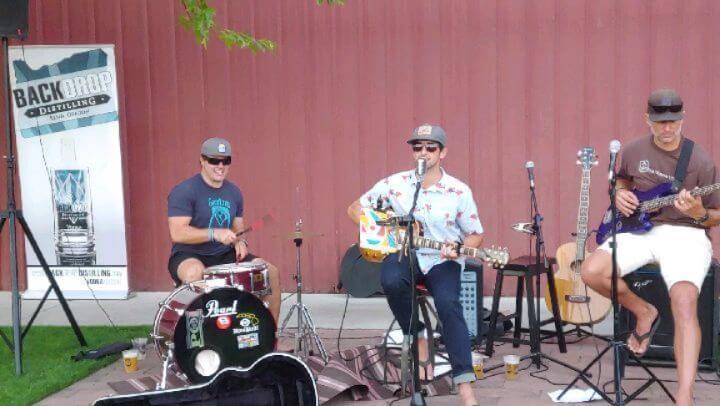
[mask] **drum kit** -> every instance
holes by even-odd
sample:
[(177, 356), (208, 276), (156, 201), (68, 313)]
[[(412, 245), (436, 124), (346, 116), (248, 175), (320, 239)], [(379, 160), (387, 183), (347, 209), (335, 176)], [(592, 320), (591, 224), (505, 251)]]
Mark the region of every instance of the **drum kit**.
[[(165, 300), (159, 303), (159, 309), (155, 317), (151, 337), (163, 365), (162, 377), (156, 389), (165, 390), (168, 373), (173, 373), (194, 384), (208, 382), (225, 367), (249, 367), (261, 357), (274, 351), (277, 341), (276, 322), (266, 305), (259, 297), (271, 293), (267, 265), (262, 260), (256, 259), (247, 263), (235, 263), (212, 266), (205, 269), (202, 280), (182, 285), (171, 292)], [(305, 359), (310, 353), (310, 343), (314, 341), (323, 359), (327, 362), (327, 353), (317, 333), (308, 309), (302, 302), (302, 281), (300, 271), (300, 248), (303, 238), (300, 220), (291, 236), (297, 248), (297, 302), (290, 310), (282, 325), (281, 334), (294, 311), (297, 310), (298, 323), (295, 338), (295, 354)]]
[(203, 280), (183, 285), (177, 288), (162, 302), (154, 321), (152, 336), (158, 354), (163, 361), (163, 375), (157, 389), (165, 389), (167, 374), (170, 370), (194, 383), (207, 382), (223, 368), (233, 366), (247, 367), (262, 356), (274, 350), (276, 327), (272, 314), (258, 297), (270, 292), (266, 263), (256, 262), (220, 265), (207, 268), (204, 273)]

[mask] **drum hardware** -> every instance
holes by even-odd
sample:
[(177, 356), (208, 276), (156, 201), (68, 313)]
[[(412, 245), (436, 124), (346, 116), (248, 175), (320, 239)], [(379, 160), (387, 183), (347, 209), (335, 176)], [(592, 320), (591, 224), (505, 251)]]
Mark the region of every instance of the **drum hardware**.
[(288, 322), (292, 316), (294, 311), (297, 311), (297, 324), (296, 331), (294, 335), (294, 354), (305, 360), (310, 355), (313, 341), (320, 355), (326, 364), (328, 361), (328, 354), (316, 330), (315, 324), (312, 318), (308, 307), (302, 301), (302, 284), (301, 263), (300, 254), (304, 235), (302, 231), (302, 221), (300, 218), (295, 225), (295, 231), (293, 234), (293, 241), (296, 247), (296, 274), (294, 277), (296, 281), (296, 295), (297, 301), (290, 309), (282, 324), (280, 331), (280, 336), (284, 333)]
[[(166, 343), (167, 348), (167, 352), (163, 358), (162, 377), (160, 382), (156, 386), (156, 390), (163, 390), (166, 388), (167, 378), (167, 372), (171, 362), (172, 362), (173, 358), (174, 344), (171, 342)], [(156, 339), (162, 338), (164, 337), (154, 334), (150, 334), (151, 338)]]

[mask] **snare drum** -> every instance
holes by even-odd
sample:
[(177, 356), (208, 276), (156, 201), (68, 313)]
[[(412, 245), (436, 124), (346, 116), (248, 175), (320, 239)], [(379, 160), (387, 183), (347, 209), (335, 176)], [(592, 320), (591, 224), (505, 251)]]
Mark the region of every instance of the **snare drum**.
[(201, 282), (181, 286), (172, 292), (169, 297), (162, 302), (154, 321), (152, 337), (161, 360), (169, 356), (171, 364), (176, 371), (185, 374), (189, 381), (195, 383), (208, 381), (223, 368), (233, 366), (247, 367), (262, 356), (269, 353), (274, 349), (276, 341), (276, 326), (273, 316), (261, 301), (251, 293), (241, 291), (234, 287), (221, 287), (208, 290)]
[(232, 287), (252, 293), (256, 295), (265, 295), (270, 293), (270, 287), (267, 267), (266, 263), (258, 260), (253, 262), (224, 264), (220, 265), (212, 266), (204, 270), (203, 275), (203, 279), (208, 287)]

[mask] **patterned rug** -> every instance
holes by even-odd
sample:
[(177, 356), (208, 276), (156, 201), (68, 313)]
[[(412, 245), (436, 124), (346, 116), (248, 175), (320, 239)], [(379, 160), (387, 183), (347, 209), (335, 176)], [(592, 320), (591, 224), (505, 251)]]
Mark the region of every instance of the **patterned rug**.
[[(385, 351), (370, 345), (356, 347), (330, 355), (329, 363), (325, 364), (319, 356), (308, 357), (307, 364), (315, 376), (320, 402), (324, 403), (341, 395), (348, 395), (355, 401), (389, 399), (395, 397), (400, 389), (400, 356), (400, 350), (392, 348), (387, 350), (387, 363), (384, 356)], [(155, 375), (148, 375), (142, 377), (121, 381), (107, 383), (117, 394), (124, 395), (149, 391), (154, 391), (161, 378)], [(451, 381), (450, 376), (446, 374), (423, 386), (426, 396), (446, 395), (450, 393)], [(190, 385), (173, 374), (169, 374), (166, 389), (172, 389)]]

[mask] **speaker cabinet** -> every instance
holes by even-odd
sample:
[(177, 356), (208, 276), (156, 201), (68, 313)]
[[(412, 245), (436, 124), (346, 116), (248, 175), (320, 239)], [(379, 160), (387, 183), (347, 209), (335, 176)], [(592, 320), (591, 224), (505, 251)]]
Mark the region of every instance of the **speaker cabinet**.
[[(628, 275), (623, 278), (633, 292), (650, 303), (658, 309), (662, 322), (652, 339), (647, 352), (643, 358), (643, 364), (654, 366), (665, 366), (674, 367), (675, 363), (673, 350), (674, 324), (670, 305), (669, 292), (657, 265), (647, 265)], [(698, 301), (698, 315), (702, 339), (699, 360), (699, 367), (705, 369), (718, 369), (718, 343), (720, 308), (720, 276), (718, 272), (718, 264), (714, 259), (712, 264), (703, 284)], [(620, 316), (620, 323), (621, 331), (632, 331), (635, 325), (635, 317), (626, 309), (621, 307)], [(634, 361), (630, 358), (627, 365), (632, 365)]]
[(28, 27), (28, 0), (0, 0), (0, 37), (8, 37), (23, 38), (27, 35)]

